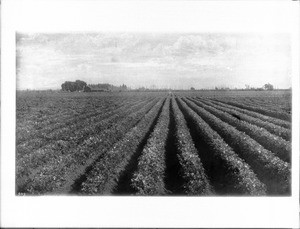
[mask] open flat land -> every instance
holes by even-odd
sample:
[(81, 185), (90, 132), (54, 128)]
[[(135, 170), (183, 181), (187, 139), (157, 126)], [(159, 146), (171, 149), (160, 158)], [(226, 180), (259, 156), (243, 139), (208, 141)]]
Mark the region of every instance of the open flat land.
[(254, 195), (290, 195), (291, 183), (291, 91), (182, 91), (160, 92), (111, 92), (91, 93), (35, 92), (17, 91), (16, 126), (16, 195), (74, 194), (83, 195), (195, 195), (208, 196), (241, 195), (245, 196)]

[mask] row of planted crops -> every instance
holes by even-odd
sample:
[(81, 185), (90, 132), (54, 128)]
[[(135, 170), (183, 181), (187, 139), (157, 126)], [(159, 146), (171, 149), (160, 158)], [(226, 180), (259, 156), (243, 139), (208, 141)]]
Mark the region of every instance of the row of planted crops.
[(17, 99), (16, 160), (16, 193), (20, 195), (29, 194), (68, 194), (91, 195), (199, 195), (203, 196), (218, 195), (289, 195), (291, 186), (291, 119), (290, 108), (286, 105), (290, 98), (275, 95), (264, 98), (256, 96), (242, 95), (227, 97), (217, 96), (205, 96), (200, 93), (142, 93), (128, 93), (118, 94), (68, 94), (58, 93), (53, 95), (43, 94), (19, 94)]

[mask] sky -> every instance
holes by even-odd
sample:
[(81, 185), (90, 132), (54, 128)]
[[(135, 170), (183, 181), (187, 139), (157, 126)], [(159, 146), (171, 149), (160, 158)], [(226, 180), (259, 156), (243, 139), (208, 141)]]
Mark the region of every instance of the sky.
[(246, 84), (255, 87), (261, 87), (266, 83), (271, 83), (277, 88), (287, 88), (291, 86), (291, 37), (286, 33), (220, 33), (214, 32), (200, 33), (122, 32), (71, 32), (67, 33), (17, 33), (17, 89), (59, 89), (64, 81), (83, 80), (89, 84), (102, 83), (109, 83), (115, 85), (125, 84), (132, 88), (144, 87), (154, 88), (188, 89), (192, 87), (197, 89), (218, 87), (245, 88)]

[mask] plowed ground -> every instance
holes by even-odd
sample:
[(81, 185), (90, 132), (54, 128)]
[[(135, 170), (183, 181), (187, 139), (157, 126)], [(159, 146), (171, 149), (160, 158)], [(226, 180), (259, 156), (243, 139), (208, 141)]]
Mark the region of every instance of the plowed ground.
[(27, 195), (69, 194), (82, 195), (196, 195), (205, 196), (236, 195), (241, 196), (258, 195), (287, 196), (291, 193), (291, 93), (287, 91), (254, 92), (238, 91), (221, 92), (217, 91), (176, 91), (174, 92), (137, 92), (103, 93), (21, 92), (17, 92), (16, 129), (16, 195)]

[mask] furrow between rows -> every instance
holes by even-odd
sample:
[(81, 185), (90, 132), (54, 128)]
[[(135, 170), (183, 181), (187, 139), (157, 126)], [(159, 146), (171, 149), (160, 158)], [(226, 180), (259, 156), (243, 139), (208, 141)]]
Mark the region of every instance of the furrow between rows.
[(214, 106), (204, 104), (204, 103), (197, 100), (191, 99), (188, 100), (195, 102), (194, 103), (208, 111), (212, 114), (219, 118), (223, 121), (236, 128), (236, 129), (245, 133), (260, 144), (266, 149), (276, 154), (278, 157), (287, 162), (290, 162), (291, 158), (291, 147), (290, 143), (279, 137), (270, 133), (266, 130), (239, 119), (223, 111), (213, 107)]
[(266, 184), (268, 189), (268, 193), (274, 195), (283, 194), (288, 195), (290, 192), (290, 183), (291, 177), (290, 164), (283, 161), (273, 153), (269, 151), (264, 148), (254, 140), (244, 133), (239, 131), (230, 125), (224, 122), (209, 112), (190, 101), (186, 99), (184, 99), (187, 105), (191, 108), (221, 136), (225, 140), (228, 145), (230, 145), (235, 152), (248, 163), (257, 175), (260, 180)]
[(282, 127), (269, 122), (258, 119), (238, 111), (229, 107), (219, 105), (218, 103), (215, 103), (209, 100), (203, 99), (200, 100), (200, 101), (219, 110), (226, 112), (239, 120), (249, 122), (247, 123), (253, 124), (259, 127), (261, 127), (265, 129), (271, 133), (276, 135), (282, 138), (287, 141), (291, 141), (291, 130)]
[(233, 194), (256, 195), (266, 195), (266, 187), (257, 177), (248, 164), (243, 161), (221, 137), (218, 133), (211, 128), (190, 106), (189, 102), (185, 103), (178, 97), (177, 101), (180, 108), (184, 115), (189, 127), (192, 131), (191, 132), (195, 144), (199, 144), (201, 147), (197, 147), (200, 158), (207, 173), (211, 183), (218, 194)]
[(137, 169), (133, 175), (131, 181), (133, 188), (137, 191), (137, 195), (164, 195), (166, 192), (164, 179), (166, 167), (165, 160), (165, 150), (168, 133), (168, 129), (170, 116), (169, 114), (170, 108), (170, 100), (171, 99), (167, 98), (161, 113), (152, 133), (151, 134), (139, 158)]
[(67, 156), (61, 155), (57, 156), (54, 161), (42, 167), (41, 170), (29, 178), (28, 182), (17, 182), (17, 192), (22, 192), (34, 194), (35, 193), (58, 192), (62, 193), (70, 191), (73, 184), (76, 179), (86, 172), (85, 171), (96, 159), (110, 148), (125, 135), (127, 131), (135, 125), (157, 102), (154, 101), (149, 104), (138, 111), (136, 111), (126, 117), (122, 120), (116, 123), (110, 128), (88, 138), (80, 145), (68, 152)]
[[(247, 105), (240, 103), (228, 101), (225, 103), (227, 103), (234, 106), (251, 111), (252, 111), (265, 115), (270, 116), (274, 118), (290, 122), (291, 120), (291, 115), (283, 112), (277, 112), (269, 110), (264, 109), (259, 107), (255, 107)], [(223, 101), (221, 100), (220, 100), (221, 102)]]
[[(196, 148), (184, 117), (177, 104), (174, 98), (172, 98), (171, 108), (172, 107), (171, 113), (174, 124), (174, 129), (169, 127), (169, 131), (174, 135), (174, 139), (175, 149), (169, 153), (173, 154), (174, 160), (178, 160), (179, 164), (179, 168), (175, 168), (172, 172), (171, 176), (177, 173), (181, 177), (182, 181), (182, 193), (189, 195), (210, 195), (214, 193), (214, 189), (211, 185), (208, 179), (206, 172), (200, 159)], [(177, 185), (179, 181), (175, 180), (175, 185)]]
[[(35, 122), (42, 128), (35, 128), (30, 130), (22, 131), (22, 126), (22, 125), (18, 125), (17, 132), (18, 133), (16, 140), (16, 144), (18, 145), (23, 143), (34, 138), (34, 137), (39, 136), (43, 137), (45, 135), (61, 128), (68, 127), (76, 123), (80, 123), (89, 118), (91, 118), (100, 114), (105, 114), (113, 110), (118, 109), (126, 105), (135, 102), (129, 100), (122, 99), (115, 103), (111, 101), (104, 106), (101, 102), (102, 107), (96, 103), (92, 109), (87, 105), (82, 109), (76, 110), (76, 115), (71, 112), (67, 111), (66, 110), (66, 114), (61, 114), (61, 113), (54, 115), (46, 117), (44, 121), (37, 119), (32, 118), (28, 119), (23, 123), (23, 126), (28, 127), (33, 127)], [(48, 140), (46, 136), (46, 140)]]
[(288, 130), (292, 129), (291, 128), (291, 123), (288, 122), (283, 120), (278, 119), (261, 114), (253, 111), (249, 111), (245, 109), (240, 108), (236, 106), (231, 105), (222, 101), (209, 99), (211, 100), (208, 100), (213, 103), (221, 106), (233, 110), (231, 111), (236, 111), (254, 118), (256, 118), (259, 120), (263, 121), (268, 122), (277, 126), (279, 126)]
[(81, 185), (81, 193), (86, 194), (111, 194), (117, 187), (122, 174), (126, 173), (128, 169), (127, 165), (130, 164), (130, 161), (135, 154), (135, 158), (138, 157), (142, 150), (146, 141), (155, 125), (163, 106), (164, 102), (162, 100), (154, 106), (132, 130), (127, 133), (123, 139), (118, 142), (107, 152), (101, 157), (93, 167), (93, 168), (87, 176), (85, 181)]
[[(24, 144), (17, 145), (17, 158), (22, 157), (27, 154), (39, 149), (45, 146), (53, 144), (58, 141), (65, 141), (72, 142), (76, 139), (76, 144), (78, 144), (79, 138), (84, 139), (88, 134), (91, 129), (96, 129), (103, 126), (102, 124), (103, 122), (118, 118), (119, 113), (126, 113), (126, 111), (134, 110), (135, 106), (137, 110), (137, 108), (142, 106), (149, 101), (148, 100), (142, 101), (138, 103), (129, 104), (129, 103), (114, 110), (112, 109), (110, 112), (97, 114), (79, 122), (74, 122), (61, 128), (56, 128), (52, 131), (46, 131), (42, 133), (39, 137), (23, 143)], [(87, 126), (89, 129), (88, 131)], [(93, 123), (93, 125), (90, 124)]]
[[(51, 162), (52, 157), (55, 161), (58, 156), (66, 157), (72, 150), (80, 145), (90, 137), (99, 133), (114, 126), (116, 122), (121, 121), (126, 118), (126, 116), (131, 114), (142, 109), (148, 104), (155, 103), (155, 101), (150, 102), (146, 101), (136, 106), (131, 107), (127, 107), (127, 110), (120, 110), (114, 115), (110, 116), (110, 117), (92, 125), (86, 125), (86, 127), (81, 129), (81, 128), (70, 129), (66, 132), (62, 130), (58, 134), (62, 136), (65, 135), (70, 135), (67, 137), (72, 138), (68, 141), (62, 141), (62, 140), (51, 142), (44, 146), (40, 148), (34, 150), (25, 154), (21, 158), (21, 155), (17, 156), (18, 160), (17, 167), (17, 176), (23, 176), (27, 174), (27, 168), (33, 170), (32, 173), (35, 173), (35, 171), (39, 171), (39, 167), (43, 166), (46, 162), (47, 163)], [(18, 150), (17, 153), (21, 153)]]

